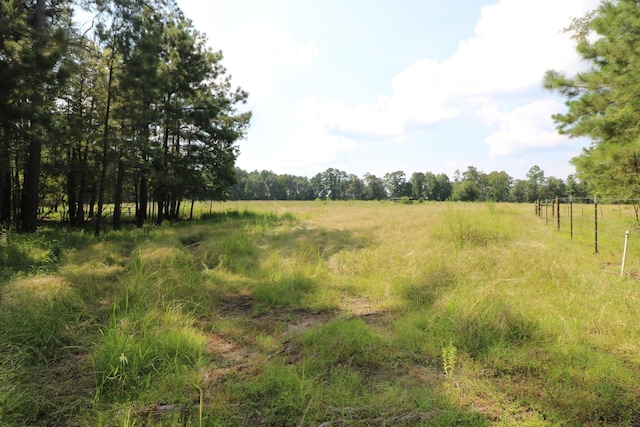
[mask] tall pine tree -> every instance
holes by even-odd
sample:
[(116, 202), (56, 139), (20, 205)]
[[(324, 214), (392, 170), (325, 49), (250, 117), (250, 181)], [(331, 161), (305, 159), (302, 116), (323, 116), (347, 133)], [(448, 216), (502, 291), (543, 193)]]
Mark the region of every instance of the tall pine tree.
[(557, 92), (567, 99), (568, 112), (553, 115), (560, 133), (574, 137), (589, 137), (592, 144), (572, 160), (580, 180), (587, 181), (600, 195), (630, 198), (637, 198), (640, 193), (640, 88), (640, 3), (634, 0), (603, 1), (597, 10), (573, 22), (569, 29), (577, 43), (577, 51), (590, 68), (571, 77), (560, 71), (547, 71), (543, 85), (548, 89)]

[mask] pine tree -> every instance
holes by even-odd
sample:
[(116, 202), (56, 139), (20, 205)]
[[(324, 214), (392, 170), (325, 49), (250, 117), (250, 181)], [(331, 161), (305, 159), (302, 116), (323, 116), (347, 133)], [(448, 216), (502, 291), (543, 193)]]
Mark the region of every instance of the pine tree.
[(573, 137), (586, 137), (591, 139), (591, 145), (571, 161), (576, 167), (578, 177), (592, 185), (598, 194), (628, 198), (637, 196), (640, 191), (640, 141), (638, 127), (640, 120), (640, 32), (640, 7), (635, 0), (604, 1), (597, 10), (574, 22), (567, 30), (573, 32), (577, 51), (589, 66), (588, 70), (569, 77), (560, 71), (547, 71), (543, 84), (547, 89), (556, 91), (566, 98), (567, 113), (553, 115), (560, 133)]

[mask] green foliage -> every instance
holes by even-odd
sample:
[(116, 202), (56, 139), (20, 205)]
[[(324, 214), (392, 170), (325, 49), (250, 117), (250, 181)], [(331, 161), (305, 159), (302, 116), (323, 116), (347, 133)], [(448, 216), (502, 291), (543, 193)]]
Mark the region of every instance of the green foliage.
[[(136, 223), (141, 227), (146, 220), (151, 188), (155, 193), (157, 222), (180, 218), (180, 205), (183, 200), (226, 199), (228, 187), (235, 182), (234, 165), (238, 153), (237, 142), (246, 132), (251, 114), (236, 108), (247, 100), (248, 93), (232, 86), (221, 61), (223, 55), (207, 47), (206, 36), (196, 30), (173, 1), (156, 0), (143, 3), (127, 0), (114, 0), (103, 2), (86, 2), (83, 6), (94, 16), (91, 31), (81, 33), (71, 14), (74, 9), (69, 1), (59, 1), (51, 7), (40, 1), (17, 7), (5, 1), (0, 4), (0, 56), (4, 59), (0, 68), (0, 216), (1, 224), (16, 225), (23, 231), (35, 232), (38, 207), (55, 210), (65, 201), (65, 219), (73, 226), (81, 226), (91, 214), (97, 235), (104, 229), (102, 222), (108, 212), (115, 230), (122, 226), (124, 201), (136, 202)], [(97, 212), (85, 210), (90, 199), (97, 201)], [(113, 209), (106, 213), (103, 208), (106, 200), (113, 200)], [(151, 129), (161, 130), (161, 135), (151, 136)], [(115, 176), (114, 182), (108, 182), (106, 176)], [(22, 204), (19, 211), (10, 208)]]
[(408, 197), (411, 195), (412, 189), (411, 183), (407, 182), (405, 174), (403, 171), (397, 171), (393, 172), (384, 174), (383, 180), (386, 191), (390, 198), (395, 198)]
[(640, 91), (638, 59), (631, 53), (637, 50), (639, 41), (636, 35), (640, 26), (640, 14), (636, 1), (622, 0), (615, 2), (603, 2), (595, 12), (575, 21), (570, 28), (577, 43), (577, 51), (590, 66), (589, 70), (570, 77), (559, 71), (547, 71), (544, 82), (545, 87), (558, 92), (567, 99), (568, 113), (553, 115), (560, 133), (575, 137), (589, 137), (592, 142), (591, 146), (583, 151), (581, 155), (573, 159), (579, 177), (588, 181), (600, 195), (626, 197), (637, 194), (639, 188), (638, 173), (638, 160), (640, 153), (636, 126), (640, 113), (636, 100)]
[(478, 186), (474, 182), (470, 181), (465, 181), (454, 186), (453, 197), (454, 200), (463, 201), (475, 201), (479, 200), (481, 192)]
[(448, 345), (442, 348), (442, 353), (443, 369), (445, 374), (450, 382), (454, 382), (454, 376), (456, 361), (457, 353), (457, 349), (451, 342)]

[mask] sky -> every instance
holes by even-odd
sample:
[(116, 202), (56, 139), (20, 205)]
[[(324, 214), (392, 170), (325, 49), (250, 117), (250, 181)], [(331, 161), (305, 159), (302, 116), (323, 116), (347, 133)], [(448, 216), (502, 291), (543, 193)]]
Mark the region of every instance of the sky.
[(382, 178), (388, 172), (404, 171), (408, 179), (413, 172), (445, 173), (451, 178), (456, 170), (463, 172), (471, 165), (486, 173), (503, 170), (516, 179), (523, 179), (534, 164), (542, 168), (546, 175), (564, 179), (575, 171), (570, 162), (590, 141), (559, 136), (551, 115), (566, 111), (563, 98), (541, 88), (545, 70), (553, 69), (573, 74), (586, 66), (577, 55), (569, 34), (562, 30), (599, 4), (597, 0), (177, 0), (180, 7), (198, 30), (206, 34), (210, 48), (223, 51), (223, 63), (234, 84), (249, 92), (248, 103), (240, 108), (254, 114), (246, 138), (240, 141), (237, 166), (247, 171), (260, 170), (311, 177), (332, 167), (362, 177), (367, 172)]

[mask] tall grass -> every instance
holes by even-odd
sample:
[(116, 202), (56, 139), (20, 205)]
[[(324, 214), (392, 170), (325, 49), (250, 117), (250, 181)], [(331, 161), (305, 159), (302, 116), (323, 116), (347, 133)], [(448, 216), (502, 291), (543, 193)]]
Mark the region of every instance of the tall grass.
[(150, 388), (155, 378), (176, 370), (181, 371), (186, 366), (198, 366), (204, 356), (206, 343), (206, 338), (193, 327), (195, 319), (183, 313), (180, 305), (158, 310), (141, 310), (137, 307), (132, 311), (127, 311), (119, 315), (115, 309), (109, 324), (100, 331), (102, 338), (91, 350), (91, 359), (97, 382), (97, 398), (111, 399), (125, 397), (129, 400), (140, 392)]
[(640, 315), (640, 289), (635, 279), (608, 273), (619, 262), (618, 254), (599, 253), (544, 224), (526, 205), (442, 203), (400, 204), (381, 202), (236, 202), (200, 208), (197, 221), (107, 233), (97, 239), (80, 232), (47, 229), (33, 236), (7, 235), (0, 244), (0, 425), (154, 426), (211, 425), (514, 425), (634, 425), (639, 419), (640, 332), (636, 326)]

